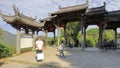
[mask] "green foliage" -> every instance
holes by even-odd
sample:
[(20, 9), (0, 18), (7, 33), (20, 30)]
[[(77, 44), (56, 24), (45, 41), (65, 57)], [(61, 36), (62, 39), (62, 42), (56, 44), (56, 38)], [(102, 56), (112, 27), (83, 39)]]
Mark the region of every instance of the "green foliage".
[(32, 49), (32, 47), (27, 47), (29, 48), (22, 48), (21, 50), (22, 54), (24, 52), (31, 51)]
[(53, 41), (54, 43), (55, 44), (56, 39), (55, 41), (53, 37), (48, 37), (48, 43), (50, 46), (53, 45)]
[(88, 37), (90, 38), (85, 37), (87, 38), (85, 39), (91, 43), (88, 43), (88, 46), (91, 46), (96, 47), (96, 45), (98, 42), (99, 33), (99, 29), (97, 28), (94, 28), (87, 30), (87, 32), (86, 32)]
[(66, 31), (68, 40), (74, 40), (73, 44), (77, 39), (77, 36), (81, 28), (80, 23), (78, 22), (71, 22), (67, 24), (66, 27)]
[(104, 30), (103, 35), (103, 39), (109, 40), (109, 41), (114, 39), (115, 38), (115, 34), (113, 30)]
[(76, 35), (77, 37), (79, 30), (80, 32), (80, 23), (78, 22), (70, 22), (72, 23), (68, 23), (66, 26), (67, 30), (65, 31), (67, 31), (67, 35), (73, 37), (71, 38), (76, 39)]
[(82, 36), (81, 33), (78, 33), (77, 38), (80, 43), (82, 41), (82, 37), (81, 39)]
[(8, 46), (7, 44), (6, 44), (2, 41), (3, 37), (3, 31), (1, 27), (0, 29), (0, 58), (7, 57), (12, 55), (12, 51)]
[(7, 57), (12, 55), (12, 53), (10, 49), (11, 48), (6, 47), (9, 45), (7, 45), (1, 41), (0, 42), (0, 58)]
[(99, 35), (99, 29), (97, 28), (92, 28), (88, 30), (87, 31), (86, 33), (88, 34), (86, 35), (95, 36)]
[(95, 45), (94, 39), (90, 36), (87, 35), (86, 40), (87, 40), (86, 44), (88, 45), (86, 46), (92, 47), (92, 45)]
[[(86, 44), (91, 47), (92, 45), (92, 47), (96, 47), (96, 46), (98, 43), (99, 33), (99, 29), (97, 28), (93, 28), (86, 31)], [(114, 34), (115, 35), (113, 30), (104, 30), (103, 35), (103, 40), (106, 39), (110, 41), (110, 40), (114, 40), (114, 36), (115, 38)], [(82, 37), (80, 32), (77, 37), (80, 43), (82, 40), (82, 38), (80, 37)]]
[(64, 29), (62, 27), (60, 30), (60, 37), (64, 37)]
[(12, 54), (15, 54), (16, 52), (16, 46), (12, 46), (8, 45), (7, 47), (10, 49)]
[[(98, 28), (92, 28), (94, 29), (90, 29), (86, 31), (86, 45), (90, 47), (96, 47), (96, 45), (98, 41), (98, 37), (99, 33)], [(82, 40), (82, 38), (80, 37), (82, 37), (80, 32), (77, 37), (80, 43)]]

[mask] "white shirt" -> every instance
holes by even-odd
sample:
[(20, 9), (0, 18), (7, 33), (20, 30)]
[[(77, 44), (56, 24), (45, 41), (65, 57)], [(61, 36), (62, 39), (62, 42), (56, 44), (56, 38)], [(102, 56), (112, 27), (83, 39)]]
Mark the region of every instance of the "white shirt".
[(59, 47), (60, 50), (63, 50), (64, 48), (63, 44), (62, 43)]
[(42, 49), (43, 45), (43, 41), (39, 40), (37, 40), (36, 43), (36, 45), (39, 47), (35, 49)]

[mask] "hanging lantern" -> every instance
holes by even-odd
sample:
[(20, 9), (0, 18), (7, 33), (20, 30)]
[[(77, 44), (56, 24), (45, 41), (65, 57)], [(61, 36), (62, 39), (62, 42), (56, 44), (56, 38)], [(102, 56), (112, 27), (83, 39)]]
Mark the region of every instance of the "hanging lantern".
[(98, 23), (97, 25), (98, 27), (102, 26), (102, 23)]
[(52, 27), (50, 27), (50, 31), (53, 31), (54, 28)]
[(61, 23), (61, 27), (64, 27), (65, 26), (64, 23)]

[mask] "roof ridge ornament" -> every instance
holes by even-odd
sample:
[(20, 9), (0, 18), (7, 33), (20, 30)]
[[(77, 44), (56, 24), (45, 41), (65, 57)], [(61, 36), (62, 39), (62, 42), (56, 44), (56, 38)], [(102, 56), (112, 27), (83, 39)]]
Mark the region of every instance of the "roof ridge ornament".
[(59, 5), (59, 9), (61, 9), (61, 5)]
[(17, 15), (19, 14), (19, 10), (17, 6), (17, 9), (14, 3), (13, 5), (13, 9), (16, 16)]
[(89, 2), (90, 1), (86, 0), (87, 5)]
[(106, 2), (102, 2), (104, 3), (104, 6), (106, 6)]
[(51, 14), (52, 13), (48, 12), (48, 16), (51, 16)]
[(37, 21), (37, 16), (35, 14), (35, 18)]

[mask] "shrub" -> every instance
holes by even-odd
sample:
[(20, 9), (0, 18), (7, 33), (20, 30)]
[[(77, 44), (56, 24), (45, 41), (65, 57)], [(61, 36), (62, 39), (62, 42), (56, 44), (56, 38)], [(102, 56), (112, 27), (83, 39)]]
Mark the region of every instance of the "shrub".
[(6, 44), (1, 41), (0, 42), (0, 58), (7, 57), (12, 55), (12, 53), (10, 49), (11, 48), (8, 48)]

